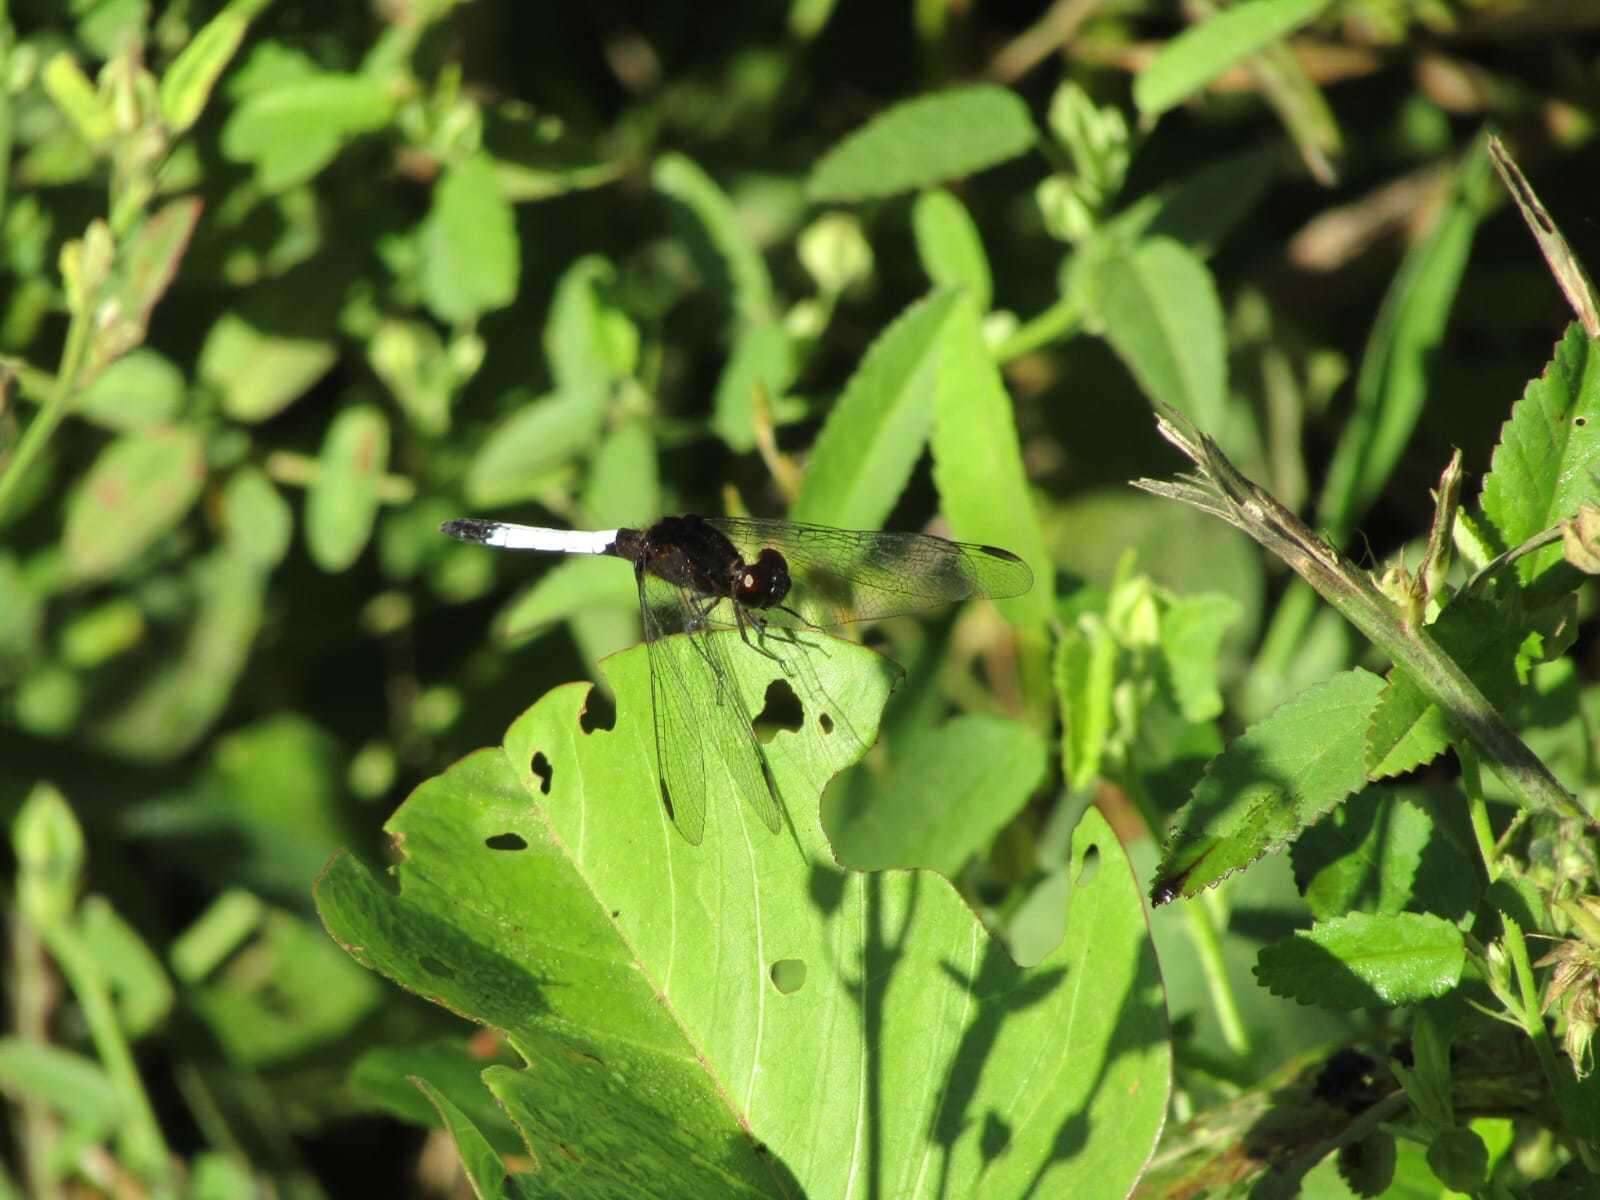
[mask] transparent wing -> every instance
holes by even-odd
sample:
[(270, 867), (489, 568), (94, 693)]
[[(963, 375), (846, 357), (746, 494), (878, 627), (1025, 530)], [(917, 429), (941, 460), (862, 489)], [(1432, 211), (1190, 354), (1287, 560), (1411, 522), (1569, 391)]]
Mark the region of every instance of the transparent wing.
[[(807, 624), (823, 627), (937, 609), (977, 596), (1002, 598), (1024, 594), (1032, 585), (1033, 575), (1026, 563), (1010, 552), (993, 546), (954, 542), (930, 535), (903, 532), (853, 531), (774, 520), (708, 517), (706, 521), (726, 535), (749, 562), (765, 547), (775, 548), (787, 559), (793, 586), (783, 604)], [(794, 624), (793, 615), (774, 608), (761, 614), (777, 624)]]
[(774, 834), (781, 829), (781, 815), (774, 786), (748, 712), (738, 692), (727, 656), (726, 637), (692, 631), (703, 624), (692, 599), (677, 587), (647, 574), (641, 576), (641, 609), (650, 664), (658, 763), (667, 809), (687, 841), (698, 846), (704, 837), (706, 795), (718, 763), (724, 765), (737, 790)]

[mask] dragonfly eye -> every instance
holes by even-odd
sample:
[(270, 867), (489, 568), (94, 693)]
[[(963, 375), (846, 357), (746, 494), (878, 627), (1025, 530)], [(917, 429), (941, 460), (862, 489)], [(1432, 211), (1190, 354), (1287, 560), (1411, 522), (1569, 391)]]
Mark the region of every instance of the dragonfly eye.
[(745, 565), (737, 577), (735, 591), (737, 600), (746, 606), (758, 608), (769, 608), (781, 602), (789, 592), (791, 583), (787, 562), (781, 553), (769, 546), (761, 551), (754, 563)]

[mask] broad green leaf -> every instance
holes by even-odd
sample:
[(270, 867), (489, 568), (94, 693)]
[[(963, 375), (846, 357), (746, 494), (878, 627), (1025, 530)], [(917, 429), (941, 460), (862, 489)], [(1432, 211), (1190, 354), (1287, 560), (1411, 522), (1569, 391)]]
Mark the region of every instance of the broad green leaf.
[(1396, 913), (1411, 906), (1419, 867), (1435, 838), (1444, 845), (1449, 841), (1438, 832), (1422, 800), (1375, 785), (1339, 807), (1299, 837), (1290, 851), (1296, 880), (1314, 916), (1325, 921), (1357, 910), (1372, 913)]
[(1277, 995), (1332, 1009), (1409, 1005), (1446, 994), (1460, 983), (1465, 960), (1464, 936), (1454, 924), (1429, 914), (1403, 913), (1377, 915), (1358, 913), (1317, 924), (1261, 951), (1254, 973), (1261, 984)]
[(465, 497), (472, 508), (487, 509), (537, 497), (549, 473), (591, 448), (603, 425), (606, 411), (590, 391), (581, 390), (544, 396), (529, 402), (495, 428), (477, 450), (463, 482)]
[(718, 382), (713, 404), (712, 429), (730, 449), (738, 453), (747, 452), (755, 447), (755, 412), (757, 403), (764, 403), (770, 413), (778, 407), (795, 378), (797, 366), (793, 344), (781, 325), (770, 323), (746, 326), (740, 333)]
[(105, 1069), (95, 1060), (51, 1044), (14, 1037), (0, 1038), (0, 1085), (9, 1095), (22, 1095), (43, 1104), (74, 1127), (74, 1132), (91, 1141), (108, 1136), (124, 1121), (122, 1099)]
[(1198, 722), (1214, 719), (1222, 714), (1223, 702), (1219, 687), (1219, 650), (1226, 631), (1238, 621), (1241, 608), (1231, 596), (1215, 593), (1180, 596), (1161, 614), (1160, 639), (1162, 659), (1179, 708), (1188, 720)]
[(1153, 892), (1160, 903), (1177, 896), (1190, 897), (1291, 840), (1367, 782), (1362, 766), (1367, 723), (1384, 685), (1379, 677), (1359, 669), (1340, 674), (1302, 694), (1250, 728), (1211, 763), (1187, 803), (1174, 818)]
[(258, 183), (267, 192), (281, 191), (309, 180), (331, 161), (345, 143), (360, 134), (382, 128), (389, 121), (395, 103), (384, 84), (375, 78), (321, 72), (294, 77), (278, 86), (248, 94), (224, 124), (220, 145), (226, 158), (253, 165)]
[(661, 500), (657, 458), (658, 452), (651, 425), (645, 419), (633, 418), (622, 422), (607, 432), (593, 457), (584, 489), (582, 508), (588, 521), (598, 528), (644, 527), (661, 516)]
[(266, 421), (306, 393), (334, 365), (338, 352), (331, 337), (308, 337), (276, 332), (253, 316), (231, 310), (218, 317), (207, 335), (198, 362), (198, 377), (220, 395), (222, 411), (233, 420), (254, 423)]
[(892, 867), (926, 867), (953, 879), (971, 856), (982, 851), (1026, 803), (1045, 775), (1046, 748), (1038, 733), (1015, 721), (985, 714), (965, 714), (933, 727), (923, 727), (899, 746), (887, 778), (852, 796), (858, 802), (842, 806), (829, 829), (838, 860), (852, 869), (871, 870)]
[(1000, 602), (1001, 611), (1015, 622), (1044, 623), (1054, 606), (1054, 569), (1046, 553), (1042, 530), (1031, 498), (1010, 398), (996, 364), (984, 345), (977, 308), (965, 293), (959, 293), (940, 347), (934, 402), (935, 422), (930, 442), (935, 487), (956, 539), (1004, 547), (1030, 564), (1034, 577), (1033, 587), (1025, 595)]
[(1169, 404), (1191, 418), (1201, 430), (1214, 437), (1222, 436), (1227, 420), (1227, 372), (1224, 316), (1211, 273), (1195, 253), (1174, 241), (1158, 237), (1128, 248), (1106, 244), (1098, 253), (1085, 298), (1103, 334), (1149, 398)]
[(543, 1186), (536, 1187), (537, 1176), (510, 1175), (504, 1161), (472, 1118), (425, 1078), (414, 1076), (412, 1081), (433, 1107), (439, 1120), (448, 1131), (455, 1146), (461, 1169), (479, 1196), (525, 1196), (530, 1198), (544, 1194)]
[(790, 511), (793, 520), (851, 528), (876, 528), (883, 523), (898, 500), (922, 451), (933, 419), (932, 403), (949, 325), (960, 295), (945, 291), (911, 305), (873, 342), (828, 416), (813, 445), (800, 492)]
[(856, 200), (888, 196), (935, 185), (992, 167), (1030, 150), (1038, 137), (1026, 104), (1012, 92), (996, 85), (979, 84), (955, 88), (902, 102), (881, 113), (829, 150), (815, 165), (808, 181), (808, 191), (814, 200)]
[(197, 196), (172, 201), (146, 219), (119, 245), (111, 275), (100, 298), (96, 315), (91, 370), (98, 370), (144, 341), (151, 312), (168, 289), (187, 250), (204, 203)]
[(616, 268), (601, 256), (590, 255), (577, 259), (559, 279), (543, 332), (543, 346), (555, 384), (564, 393), (587, 391), (600, 395), (635, 369), (638, 351), (638, 334), (624, 310), (611, 296), (616, 284)]
[(552, 565), (537, 581), (516, 597), (497, 615), (494, 624), (494, 638), (505, 645), (519, 645), (533, 639), (557, 623), (600, 608), (636, 614), (638, 605), (637, 588), (631, 571), (618, 560), (592, 556), (570, 558)]
[(388, 465), (389, 429), (382, 411), (370, 405), (357, 405), (342, 409), (330, 425), (319, 456), (316, 476), (308, 494), (305, 512), (306, 544), (311, 557), (325, 572), (338, 573), (353, 564), (370, 540), (379, 506), (378, 485)]
[[(1483, 486), (1482, 505), (1508, 550), (1575, 514), (1581, 502), (1595, 502), (1600, 490), (1593, 468), (1600, 456), (1600, 353), (1576, 323), (1570, 325), (1541, 376), (1528, 384), (1503, 431)], [(1531, 582), (1562, 558), (1561, 546), (1557, 544), (1522, 557), (1516, 567), (1523, 582)]]
[(233, 0), (198, 30), (161, 76), (159, 91), (161, 113), (170, 135), (176, 136), (190, 128), (202, 113), (218, 78), (238, 49), (253, 17), (265, 7), (269, 0)]
[(205, 476), (204, 448), (199, 433), (185, 426), (166, 426), (125, 435), (104, 448), (68, 502), (63, 548), (69, 572), (82, 581), (110, 578), (128, 566), (156, 540), (182, 520), (199, 495)]
[(293, 516), (290, 506), (263, 472), (247, 464), (234, 471), (223, 491), (222, 500), (223, 533), (232, 552), (264, 569), (272, 569), (283, 560), (291, 544), (293, 529)]
[(168, 359), (154, 350), (139, 347), (113, 362), (98, 374), (79, 395), (75, 411), (95, 424), (122, 432), (129, 432), (168, 422), (175, 418), (183, 406), (186, 390), (182, 371)]
[(679, 206), (680, 213), (688, 217), (682, 232), (709, 285), (723, 298), (741, 327), (770, 322), (776, 314), (772, 285), (764, 260), (741, 225), (731, 201), (711, 177), (686, 156), (670, 152), (657, 159), (652, 170), (652, 185)]
[(1176, 106), (1242, 58), (1262, 50), (1316, 18), (1332, 0), (1251, 0), (1211, 15), (1169, 41), (1157, 57), (1134, 78), (1134, 100), (1142, 115), (1148, 119)]
[[(949, 885), (923, 872), (851, 873), (835, 867), (817, 820), (817, 790), (871, 740), (889, 679), (876, 655), (833, 640), (815, 665), (799, 731), (779, 730), (765, 748), (792, 827), (772, 835), (721, 779), (712, 784), (706, 840), (693, 848), (672, 827), (657, 798), (645, 652), (637, 647), (605, 663), (618, 708), (614, 729), (585, 733), (578, 722), (588, 686), (555, 689), (512, 726), (503, 749), (478, 752), (421, 786), (389, 825), (406, 850), (393, 887), (348, 856), (336, 857), (317, 886), (317, 903), (331, 934), (364, 963), (459, 1013), (505, 1030), (527, 1066), (489, 1069), (484, 1078), (548, 1171), (540, 1181), (550, 1193), (679, 1196), (880, 1193), (886, 1196), (1125, 1193), (1138, 1176), (1164, 1116), (1168, 1067), (1165, 1021), (1141, 908), (1119, 845), (1097, 814), (1089, 813), (1075, 835), (1067, 939), (1051, 956), (1026, 972), (1010, 962)], [(756, 654), (736, 655), (742, 702), (754, 706), (783, 669)], [(870, 1129), (873, 1154), (840, 1153)], [(1006, 1129), (1005, 1154), (994, 1153), (994, 1129)]]
[(517, 293), (521, 256), (512, 206), (500, 193), (492, 161), (481, 152), (449, 168), (434, 189), (432, 208), (423, 223), (420, 240), (421, 262), (420, 283), (424, 304), (443, 322), (459, 325), (468, 325), (484, 313), (509, 305)]
[[(1520, 691), (1515, 662), (1527, 630), (1489, 602), (1468, 599), (1452, 603), (1427, 630), (1433, 638), (1462, 668), (1492, 704), (1502, 707), (1510, 703)], [(1401, 775), (1431, 760), (1446, 749), (1452, 735), (1448, 714), (1428, 699), (1411, 676), (1396, 668), (1390, 671), (1390, 682), (1373, 713), (1364, 762), (1372, 779)]]
[(1064, 773), (1073, 792), (1088, 788), (1099, 775), (1101, 762), (1113, 727), (1112, 701), (1118, 646), (1103, 622), (1084, 620), (1063, 629), (1057, 641), (1054, 664), (1054, 686), (1062, 723), (1062, 753)]
[(199, 605), (176, 656), (162, 657), (127, 701), (91, 730), (94, 740), (109, 749), (137, 761), (163, 762), (186, 752), (221, 713), (244, 666), (262, 621), (264, 576), (253, 563), (224, 552), (196, 562), (190, 571)]
[(919, 259), (934, 288), (966, 288), (980, 314), (988, 311), (992, 301), (992, 280), (988, 261), (977, 226), (959, 199), (945, 189), (930, 189), (919, 194), (913, 209), (913, 225)]
[(1389, 481), (1429, 395), (1429, 373), (1442, 345), (1450, 311), (1460, 287), (1476, 230), (1495, 198), (1490, 163), (1480, 139), (1460, 165), (1453, 197), (1428, 236), (1413, 245), (1385, 296), (1364, 351), (1355, 386), (1355, 408), (1345, 427), (1330, 463), (1317, 510), (1317, 525), (1337, 546), (1345, 541)]

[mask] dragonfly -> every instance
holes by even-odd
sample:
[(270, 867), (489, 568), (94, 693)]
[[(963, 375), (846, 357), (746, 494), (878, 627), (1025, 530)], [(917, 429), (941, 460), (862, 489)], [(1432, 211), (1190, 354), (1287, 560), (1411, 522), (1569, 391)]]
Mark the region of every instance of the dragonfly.
[[(654, 735), (661, 800), (672, 823), (692, 846), (702, 844), (706, 821), (706, 796), (715, 763), (720, 762), (762, 823), (775, 834), (783, 825), (777, 785), (749, 712), (739, 694), (729, 653), (739, 643), (783, 664), (767, 642), (769, 632), (793, 646), (798, 631), (819, 631), (855, 622), (926, 612), (979, 596), (1000, 599), (1021, 595), (1033, 585), (1032, 570), (1008, 550), (917, 533), (848, 530), (769, 519), (685, 515), (664, 517), (644, 529), (562, 530), (471, 518), (447, 521), (441, 531), (467, 543), (509, 550), (611, 556), (633, 565), (651, 682)], [(722, 630), (737, 631), (739, 640), (705, 635)]]

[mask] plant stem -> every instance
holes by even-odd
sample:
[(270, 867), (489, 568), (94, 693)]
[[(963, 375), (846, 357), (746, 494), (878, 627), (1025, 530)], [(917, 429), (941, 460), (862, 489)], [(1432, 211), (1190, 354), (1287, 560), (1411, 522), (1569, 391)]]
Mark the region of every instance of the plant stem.
[(69, 326), (61, 361), (50, 396), (23, 433), (11, 458), (0, 473), (0, 525), (8, 518), (10, 506), (22, 481), (69, 410), (78, 390), (78, 381), (91, 340), (92, 305), (86, 304), (83, 310), (74, 313)]
[(1004, 363), (1030, 352), (1075, 330), (1081, 322), (1081, 313), (1077, 301), (1065, 295), (1042, 312), (1021, 325), (992, 351), (995, 362)]
[(1249, 1055), (1251, 1048), (1250, 1037), (1238, 1005), (1237, 998), (1228, 975), (1214, 910), (1210, 902), (1215, 893), (1207, 892), (1202, 895), (1202, 903), (1184, 905), (1192, 940), (1197, 953), (1225, 1044), (1242, 1059)]

